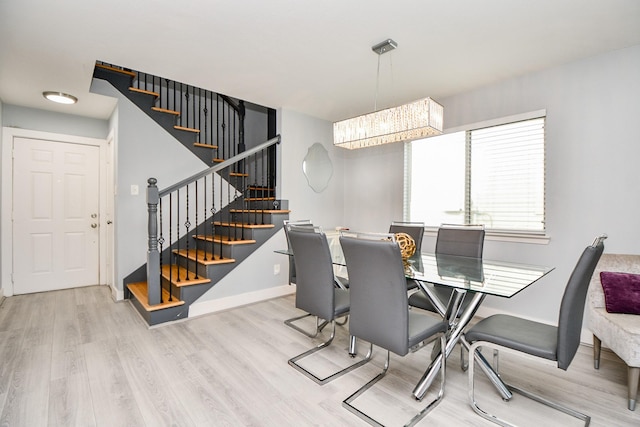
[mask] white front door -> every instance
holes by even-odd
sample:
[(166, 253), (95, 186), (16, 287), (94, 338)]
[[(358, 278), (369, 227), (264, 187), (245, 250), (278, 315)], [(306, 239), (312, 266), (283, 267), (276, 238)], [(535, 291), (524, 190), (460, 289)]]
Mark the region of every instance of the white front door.
[(18, 137), (13, 140), (14, 163), (13, 168), (13, 265), (14, 294), (21, 294), (99, 284), (99, 173), (100, 149), (96, 146)]

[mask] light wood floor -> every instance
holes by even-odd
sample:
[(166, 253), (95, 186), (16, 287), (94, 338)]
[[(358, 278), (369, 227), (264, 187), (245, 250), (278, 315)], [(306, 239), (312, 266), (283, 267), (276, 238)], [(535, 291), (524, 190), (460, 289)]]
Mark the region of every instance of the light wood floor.
[[(385, 353), (378, 349), (372, 362), (341, 378), (321, 387), (288, 366), (287, 359), (318, 343), (283, 325), (283, 320), (298, 314), (291, 296), (150, 329), (143, 322), (128, 302), (113, 303), (106, 287), (85, 288), (6, 298), (0, 307), (0, 426), (7, 426), (332, 426), (362, 426), (367, 425), (342, 407), (341, 401), (376, 374), (382, 367)], [(583, 347), (567, 373), (552, 364), (508, 355), (501, 357), (501, 374), (507, 381), (542, 392), (592, 416), (592, 426), (640, 426), (640, 410), (633, 412), (626, 410), (626, 368), (611, 352), (604, 352), (600, 371), (592, 369), (591, 348)], [(402, 425), (420, 405), (411, 398), (412, 388), (426, 366), (430, 352), (427, 348), (402, 358), (392, 355), (390, 371), (378, 385), (355, 403), (391, 425)], [(467, 376), (460, 371), (457, 352), (448, 360), (447, 385), (444, 401), (418, 425), (480, 426), (491, 425), (472, 412), (467, 402)], [(502, 402), (479, 374), (477, 378), (481, 402), (505, 417), (522, 425), (581, 425), (572, 419), (516, 396), (509, 404)], [(350, 361), (346, 356), (347, 334), (345, 327), (338, 327), (337, 339), (326, 354), (310, 360), (310, 366), (322, 371)], [(433, 396), (430, 391), (424, 403)]]

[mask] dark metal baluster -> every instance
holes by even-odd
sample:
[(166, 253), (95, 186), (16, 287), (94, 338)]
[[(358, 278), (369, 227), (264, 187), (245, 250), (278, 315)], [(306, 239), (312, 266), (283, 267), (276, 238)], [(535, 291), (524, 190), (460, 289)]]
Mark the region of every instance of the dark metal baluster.
[[(168, 109), (175, 111), (180, 111), (177, 109), (176, 96), (176, 82), (174, 81), (168, 81), (168, 85), (171, 85), (172, 89), (170, 98), (168, 100), (169, 104), (168, 105)], [(176, 124), (179, 123), (179, 116), (177, 116), (176, 119)]]
[[(224, 211), (223, 208), (224, 204), (223, 203), (223, 186), (222, 181), (221, 179), (220, 199), (220, 207), (222, 212)], [(219, 241), (220, 249), (220, 255), (222, 259), (223, 255), (222, 235), (221, 232), (219, 236), (220, 243)], [(223, 216), (221, 213), (220, 218), (221, 223), (223, 220)], [(227, 167), (226, 170), (229, 171), (229, 167)]]
[(161, 277), (160, 279), (161, 283), (161, 288), (160, 292), (161, 302), (165, 302), (162, 299), (162, 281), (163, 263), (164, 265), (163, 256), (163, 246), (164, 242), (163, 231), (163, 218), (162, 198), (159, 199), (159, 234), (158, 241), (160, 258), (159, 256), (160, 271)]
[[(201, 90), (202, 89), (198, 88), (198, 98), (197, 96), (198, 103), (197, 114), (195, 114), (196, 107), (195, 98), (194, 101), (194, 128), (197, 129), (201, 129)], [(197, 136), (197, 141), (201, 143), (200, 133), (198, 133)], [(194, 90), (194, 96), (195, 94), (195, 88)], [(196, 121), (197, 118), (197, 123)]]
[[(203, 224), (199, 228), (203, 231), (203, 238), (206, 234), (207, 208), (207, 177), (206, 174), (203, 178)], [(203, 242), (203, 253), (204, 261), (208, 261), (208, 256), (207, 254), (205, 242)]]
[(185, 116), (182, 105), (182, 83), (179, 83), (179, 88), (178, 93), (179, 97), (177, 103), (178, 101), (178, 107), (179, 107), (178, 111), (180, 111), (180, 126), (185, 126), (183, 121)]
[(188, 85), (185, 91), (185, 116), (186, 114), (185, 121), (185, 127), (189, 128), (189, 88)]
[[(216, 212), (215, 205), (215, 173), (211, 174), (211, 179), (212, 205), (210, 210), (211, 212), (211, 251), (213, 259), (215, 259), (215, 244), (214, 240), (215, 234), (215, 216)], [(220, 258), (222, 258), (222, 253), (220, 253)]]
[(198, 196), (198, 185), (200, 181), (198, 180), (194, 182), (195, 188), (195, 226), (196, 236), (194, 244), (194, 248), (196, 260), (195, 266), (196, 270), (195, 277), (197, 280), (198, 276), (197, 269), (198, 271), (197, 257), (198, 259), (199, 240), (197, 235), (198, 225), (199, 225), (198, 220), (199, 201)]
[(179, 264), (178, 259), (180, 248), (180, 192), (179, 188), (176, 192), (176, 196), (178, 205), (176, 211), (176, 231), (177, 235), (176, 244), (176, 264), (177, 278), (176, 282), (181, 282), (180, 275), (180, 262)]
[(228, 241), (232, 241), (231, 232), (231, 194), (232, 192), (235, 188), (231, 185), (231, 181), (232, 177), (230, 175), (227, 181), (227, 213), (228, 211), (227, 218), (227, 237)]
[(225, 110), (226, 102), (222, 102), (222, 119), (221, 123), (222, 133), (222, 159), (226, 159), (227, 158), (226, 153), (226, 131)]
[(208, 126), (207, 122), (208, 118), (207, 97), (207, 91), (205, 91), (204, 107), (203, 111), (204, 117), (204, 129), (203, 133), (204, 133), (203, 137), (201, 140), (202, 143), (206, 144), (210, 143), (208, 141), (208, 131), (207, 133)]
[[(260, 154), (261, 164), (261, 169), (262, 173), (260, 175), (262, 191), (262, 197), (264, 198), (266, 197), (270, 199), (263, 203), (270, 203), (271, 192), (269, 188), (268, 189), (264, 179), (265, 175), (265, 161), (264, 150), (261, 150)], [(265, 210), (263, 209), (262, 213), (261, 224), (265, 224)]]
[(173, 233), (173, 220), (172, 222), (173, 214), (173, 193), (169, 193), (169, 198), (169, 248), (168, 252), (170, 269), (169, 270), (170, 297), (169, 300), (172, 301), (172, 292), (173, 274), (174, 268), (173, 268), (175, 256), (173, 252), (173, 241), (172, 237)]
[(256, 208), (254, 214), (254, 224), (258, 224), (258, 210), (262, 210), (264, 207), (258, 200), (258, 195), (259, 195), (257, 187), (257, 178), (258, 174), (257, 163), (258, 163), (257, 158), (257, 153), (252, 157), (254, 158), (253, 162), (254, 166), (254, 181), (256, 189), (255, 191), (254, 189), (255, 195), (255, 206)]
[(185, 215), (186, 217), (184, 225), (186, 230), (185, 235), (186, 259), (186, 265), (185, 272), (187, 281), (190, 280), (190, 274), (189, 266), (190, 262), (189, 241), (189, 232), (191, 224), (189, 218), (190, 209), (189, 192), (189, 184), (185, 185), (186, 195), (186, 211)]

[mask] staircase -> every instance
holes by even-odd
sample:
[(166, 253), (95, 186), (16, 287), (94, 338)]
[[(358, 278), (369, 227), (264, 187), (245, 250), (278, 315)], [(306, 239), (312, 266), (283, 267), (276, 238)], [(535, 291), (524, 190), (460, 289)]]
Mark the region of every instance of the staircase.
[[(189, 306), (211, 288), (279, 230), (289, 213), (286, 201), (276, 199), (275, 186), (276, 145), (281, 137), (276, 136), (261, 144), (244, 144), (245, 103), (198, 88), (105, 63), (97, 62), (93, 77), (106, 80), (203, 161), (209, 167), (160, 191), (154, 178), (149, 178), (147, 190), (148, 240), (147, 263), (124, 278), (125, 297), (129, 298), (150, 326), (187, 317)], [(270, 134), (275, 124), (270, 115)]]

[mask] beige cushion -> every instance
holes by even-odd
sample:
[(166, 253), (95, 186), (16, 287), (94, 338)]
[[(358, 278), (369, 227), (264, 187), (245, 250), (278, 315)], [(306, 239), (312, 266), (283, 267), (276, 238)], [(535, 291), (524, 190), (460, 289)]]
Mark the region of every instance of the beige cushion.
[(600, 271), (608, 271), (632, 273), (640, 274), (640, 255), (605, 254), (601, 258), (592, 277), (589, 290), (587, 307), (588, 325), (593, 334), (601, 340), (604, 346), (615, 352), (629, 367), (640, 367), (640, 315), (608, 313), (605, 308), (604, 294), (600, 280)]

